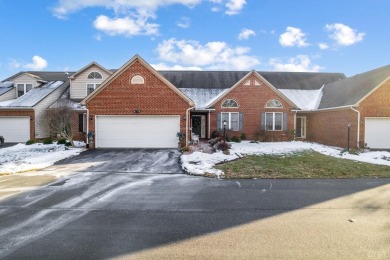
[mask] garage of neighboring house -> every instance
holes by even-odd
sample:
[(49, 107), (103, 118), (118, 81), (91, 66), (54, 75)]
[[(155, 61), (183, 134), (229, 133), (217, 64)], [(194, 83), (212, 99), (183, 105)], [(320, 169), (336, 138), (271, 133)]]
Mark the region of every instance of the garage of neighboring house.
[(30, 117), (25, 117), (21, 116), (19, 117), (0, 117), (0, 135), (3, 136), (6, 142), (25, 142), (30, 139)]
[(371, 149), (388, 149), (390, 146), (390, 117), (369, 117), (365, 119), (365, 145)]
[(101, 148), (176, 148), (178, 145), (178, 141), (176, 133), (180, 131), (180, 116), (118, 116), (96, 115), (96, 147)]

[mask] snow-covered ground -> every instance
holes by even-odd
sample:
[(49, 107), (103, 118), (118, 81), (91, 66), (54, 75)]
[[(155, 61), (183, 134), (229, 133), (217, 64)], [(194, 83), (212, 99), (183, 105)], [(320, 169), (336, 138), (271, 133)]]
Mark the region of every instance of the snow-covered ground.
[(80, 148), (67, 148), (63, 145), (52, 144), (46, 145), (39, 143), (28, 145), (22, 144), (20, 143), (14, 146), (0, 149), (0, 173), (14, 173), (35, 170), (42, 169), (52, 165), (56, 162), (60, 160), (65, 159), (77, 155), (84, 150), (85, 143), (79, 142), (74, 142), (76, 147)]
[(315, 143), (310, 143), (297, 141), (289, 142), (269, 142), (251, 143), (248, 141), (244, 141), (240, 143), (231, 143), (230, 155), (224, 155), (221, 151), (211, 154), (199, 152), (194, 152), (190, 154), (183, 154), (181, 157), (183, 170), (184, 168), (189, 174), (200, 175), (207, 173), (219, 175), (224, 173), (220, 170), (213, 168), (216, 164), (223, 162), (229, 161), (248, 155), (275, 154), (287, 154), (305, 150), (313, 150), (322, 154), (340, 158), (363, 162), (390, 166), (390, 153), (382, 151), (380, 152), (369, 151), (363, 152), (357, 155), (351, 154), (344, 152), (343, 154), (341, 148), (327, 146)]

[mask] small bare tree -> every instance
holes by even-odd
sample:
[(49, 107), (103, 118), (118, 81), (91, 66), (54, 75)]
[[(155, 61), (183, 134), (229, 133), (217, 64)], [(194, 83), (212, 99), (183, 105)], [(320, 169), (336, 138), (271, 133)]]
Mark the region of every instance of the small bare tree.
[(72, 108), (72, 101), (65, 99), (59, 99), (56, 104), (46, 110), (45, 119), (47, 125), (51, 136), (56, 135), (54, 136), (59, 136), (66, 139), (74, 146), (72, 130), (72, 125), (71, 123), (74, 112)]

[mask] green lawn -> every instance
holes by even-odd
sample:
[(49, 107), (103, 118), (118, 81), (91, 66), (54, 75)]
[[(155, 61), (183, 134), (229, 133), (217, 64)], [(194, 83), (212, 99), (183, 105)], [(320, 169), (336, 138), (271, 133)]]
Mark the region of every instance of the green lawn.
[(366, 177), (370, 178), (375, 177), (390, 177), (390, 167), (365, 163), (323, 155), (313, 151), (308, 151), (285, 155), (270, 155), (250, 156), (215, 166), (217, 168), (223, 170), (225, 174), (224, 178), (232, 179), (239, 178), (355, 178)]

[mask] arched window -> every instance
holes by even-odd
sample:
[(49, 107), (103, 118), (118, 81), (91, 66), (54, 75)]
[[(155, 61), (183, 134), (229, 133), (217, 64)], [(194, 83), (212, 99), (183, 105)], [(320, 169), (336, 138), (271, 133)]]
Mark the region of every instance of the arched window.
[(90, 79), (102, 79), (102, 75), (98, 72), (91, 72), (88, 76), (87, 78)]
[(132, 77), (131, 80), (131, 84), (144, 84), (145, 82), (145, 81), (143, 77), (139, 75), (136, 75)]
[(273, 99), (275, 100), (271, 100), (267, 102), (266, 107), (267, 108), (281, 108), (283, 107), (281, 102), (279, 100)]
[(221, 106), (224, 108), (237, 108), (239, 107), (237, 102), (235, 100), (231, 99), (226, 99), (222, 104)]

